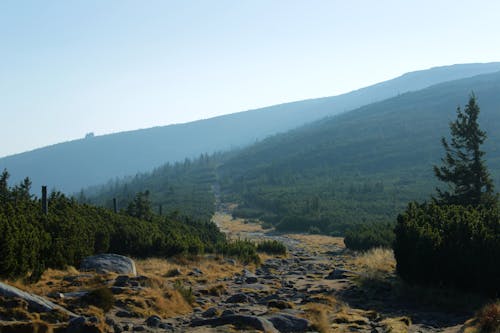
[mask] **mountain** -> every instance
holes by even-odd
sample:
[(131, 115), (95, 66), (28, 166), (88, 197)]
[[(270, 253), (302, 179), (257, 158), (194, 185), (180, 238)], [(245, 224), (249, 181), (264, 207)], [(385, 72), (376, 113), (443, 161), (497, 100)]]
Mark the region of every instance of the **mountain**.
[(237, 200), (240, 204), (237, 215), (250, 218), (257, 217), (275, 225), (280, 230), (317, 230), (328, 233), (341, 234), (352, 224), (368, 222), (395, 221), (396, 216), (410, 200), (426, 200), (438, 184), (433, 174), (432, 165), (438, 164), (445, 153), (439, 139), (449, 136), (449, 122), (455, 119), (457, 106), (466, 104), (472, 90), (477, 97), (481, 111), (479, 122), (488, 135), (484, 148), (486, 152), (486, 160), (498, 190), (500, 182), (500, 72), (496, 72), (435, 85), (419, 91), (407, 93), (339, 115), (327, 118), (291, 131), (271, 137), (240, 151), (219, 167), (219, 179), (226, 194), (233, 201)]
[(75, 192), (84, 187), (103, 183), (112, 178), (120, 177), (150, 170), (164, 163), (177, 161), (198, 156), (203, 153), (227, 150), (236, 147), (242, 147), (274, 134), (286, 131), (327, 116), (334, 115), (411, 91), (415, 91), (437, 83), (488, 73), (500, 70), (500, 62), (484, 64), (470, 64), (441, 67), (409, 73), (397, 78), (339, 96), (307, 100), (268, 107), (182, 124), (159, 127), (94, 137), (62, 143), (6, 157), (0, 159), (0, 169), (7, 168), (11, 174), (12, 182), (18, 182), (28, 175), (32, 179), (34, 188), (38, 188), (42, 184), (67, 192)]

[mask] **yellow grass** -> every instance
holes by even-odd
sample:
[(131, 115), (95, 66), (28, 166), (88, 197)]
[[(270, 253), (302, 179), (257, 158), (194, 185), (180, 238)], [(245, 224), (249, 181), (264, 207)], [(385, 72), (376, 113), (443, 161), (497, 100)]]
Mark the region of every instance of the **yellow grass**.
[(369, 272), (373, 272), (390, 273), (394, 272), (396, 266), (396, 262), (394, 256), (393, 251), (389, 249), (379, 248), (375, 248), (368, 251), (357, 256), (354, 260), (354, 264), (361, 269)]
[(317, 303), (309, 303), (305, 305), (305, 315), (307, 319), (309, 319), (312, 324), (313, 328), (317, 330), (321, 333), (326, 333), (333, 332), (329, 319), (329, 312), (331, 312), (331, 308), (325, 304)]
[(331, 251), (337, 248), (344, 249), (345, 245), (342, 237), (335, 237), (323, 235), (309, 234), (287, 234), (286, 237), (297, 240), (301, 242), (299, 246), (301, 246), (307, 249), (312, 252), (316, 252), (323, 253)]
[(216, 212), (212, 219), (212, 220), (230, 239), (247, 238), (247, 232), (263, 232), (262, 226), (258, 223), (248, 222), (244, 219), (239, 218), (233, 219), (232, 216), (226, 213)]
[(380, 322), (382, 325), (385, 331), (389, 333), (404, 333), (408, 332), (409, 326), (411, 325), (411, 321), (410, 318), (406, 317), (399, 317), (395, 318), (389, 318), (385, 319)]

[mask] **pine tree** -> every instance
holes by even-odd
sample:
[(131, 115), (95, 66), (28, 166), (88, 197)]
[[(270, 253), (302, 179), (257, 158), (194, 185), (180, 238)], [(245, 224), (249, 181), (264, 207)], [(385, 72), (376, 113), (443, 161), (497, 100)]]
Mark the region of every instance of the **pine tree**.
[(457, 119), (450, 123), (451, 139), (450, 143), (444, 138), (442, 138), (442, 143), (447, 155), (442, 159), (443, 165), (439, 167), (434, 165), (434, 171), (436, 176), (439, 180), (447, 183), (449, 187), (449, 191), (444, 191), (437, 189), (438, 196), (437, 201), (444, 204), (455, 204), (465, 206), (470, 205), (477, 206), (482, 204), (487, 206), (492, 205), (496, 202), (497, 198), (494, 194), (493, 189), (493, 184), (483, 158), (485, 153), (480, 148), (486, 138), (486, 133), (479, 128), (478, 119), (480, 109), (476, 101), (475, 95), (471, 94), (468, 103), (463, 111), (458, 106), (457, 111)]

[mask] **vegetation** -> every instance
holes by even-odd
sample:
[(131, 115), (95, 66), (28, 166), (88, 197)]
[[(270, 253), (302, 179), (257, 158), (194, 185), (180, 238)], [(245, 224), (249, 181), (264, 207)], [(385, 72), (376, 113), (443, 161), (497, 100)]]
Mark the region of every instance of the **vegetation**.
[(259, 252), (263, 252), (269, 254), (286, 255), (287, 251), (286, 247), (283, 243), (276, 240), (266, 240), (259, 242), (257, 245), (257, 251)]
[(245, 218), (257, 218), (275, 226), (278, 231), (319, 231), (324, 234), (343, 235), (354, 226), (367, 223), (393, 223), (399, 213), (405, 210), (408, 202), (413, 200), (422, 201), (427, 199), (439, 184), (439, 180), (434, 178), (430, 165), (438, 163), (442, 152), (436, 143), (447, 129), (446, 125), (453, 115), (457, 100), (469, 92), (471, 86), (481, 98), (482, 114), (485, 128), (492, 138), (484, 144), (493, 178), (500, 179), (500, 154), (496, 147), (500, 146), (500, 118), (497, 111), (500, 74), (496, 73), (443, 84), (419, 91), (409, 93), (316, 122), (289, 132), (271, 137), (236, 153), (224, 160), (218, 170), (222, 191), (230, 202), (236, 202), (240, 205), (233, 215)]
[(253, 263), (256, 264), (260, 264), (260, 259), (256, 251), (256, 245), (252, 242), (248, 240), (235, 240), (224, 243), (220, 243), (217, 249), (217, 253), (226, 256), (234, 257), (236, 258), (245, 264)]
[(225, 237), (213, 223), (173, 214), (168, 216), (149, 215), (150, 208), (144, 194), (137, 194), (135, 204), (135, 210), (128, 211), (136, 217), (127, 214), (124, 209), (119, 215), (107, 209), (80, 203), (55, 191), (49, 197), (49, 211), (47, 215), (42, 214), (40, 199), (30, 196), (29, 179), (11, 188), (8, 184), (9, 173), (5, 170), (0, 178), (0, 277), (19, 277), (31, 272), (31, 278), (36, 280), (46, 268), (61, 268), (67, 265), (78, 266), (82, 258), (96, 253), (111, 252), (138, 257), (158, 256), (163, 257), (186, 253), (196, 254), (206, 252), (213, 252), (218, 248), (223, 247), (226, 242)]
[(392, 248), (395, 237), (394, 230), (394, 225), (390, 223), (368, 223), (358, 225), (348, 230), (345, 235), (344, 242), (347, 248), (359, 251), (366, 251), (373, 248)]
[(113, 307), (115, 300), (114, 294), (112, 293), (111, 289), (106, 287), (102, 287), (91, 291), (83, 297), (83, 301), (91, 305), (101, 308), (104, 312), (108, 312)]
[(500, 301), (496, 301), (488, 304), (481, 308), (477, 315), (478, 322), (481, 330), (481, 332), (490, 333), (494, 333), (500, 331)]
[(443, 166), (434, 168), (438, 178), (447, 182), (451, 191), (438, 191), (438, 199), (434, 199), (432, 203), (421, 203), (411, 202), (405, 212), (398, 216), (394, 249), (397, 262), (397, 270), (400, 276), (407, 281), (428, 285), (445, 286), (484, 292), (494, 296), (500, 293), (498, 278), (500, 271), (498, 260), (500, 253), (500, 215), (497, 198), (493, 193), (493, 186), (481, 157), (485, 154), (479, 149), (485, 138), (485, 133), (478, 128), (477, 119), (479, 111), (473, 94), (464, 112), (458, 109), (456, 121), (450, 124), (452, 139), (451, 148), (446, 141), (442, 140), (446, 153)]
[(443, 165), (440, 167), (434, 166), (434, 171), (437, 178), (442, 181), (447, 183), (451, 188), (451, 192), (437, 189), (439, 201), (443, 204), (471, 205), (475, 206), (482, 205), (488, 206), (497, 204), (497, 199), (493, 193), (493, 183), (482, 156), (486, 153), (480, 149), (486, 138), (486, 133), (479, 128), (478, 119), (480, 110), (477, 104), (475, 96), (471, 95), (468, 104), (463, 112), (458, 106), (457, 111), (457, 121), (450, 123), (450, 128), (452, 137), (450, 145), (445, 138), (441, 139), (446, 152), (446, 157), (442, 159)]
[(398, 217), (398, 223), (396, 229), (396, 239), (394, 249), (397, 262), (397, 271), (404, 280), (415, 283), (440, 286), (446, 285), (460, 289), (485, 291), (494, 295), (499, 292), (498, 278), (500, 271), (498, 260), (500, 253), (500, 217), (498, 209), (477, 208), (454, 205), (422, 204), (410, 203), (406, 211)]
[[(186, 159), (183, 163), (166, 164), (150, 172), (112, 181), (103, 186), (81, 190), (77, 197), (80, 202), (103, 206), (113, 210), (113, 197), (117, 202), (118, 210), (124, 210), (130, 215), (141, 219), (150, 220), (153, 213), (159, 215), (168, 215), (183, 214), (192, 218), (204, 220), (210, 220), (214, 212), (215, 199), (212, 187), (216, 181), (215, 168), (221, 157), (220, 155), (201, 155), (198, 159), (192, 160)], [(149, 207), (150, 211), (139, 211), (140, 207)]]
[(191, 286), (184, 286), (181, 280), (176, 280), (174, 283), (174, 289), (177, 290), (187, 303), (191, 305), (194, 303), (195, 299)]

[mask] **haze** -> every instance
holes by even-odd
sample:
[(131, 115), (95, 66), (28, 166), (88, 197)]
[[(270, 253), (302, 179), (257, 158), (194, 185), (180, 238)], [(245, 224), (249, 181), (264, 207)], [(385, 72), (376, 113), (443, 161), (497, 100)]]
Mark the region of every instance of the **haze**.
[(396, 1), (196, 1), (182, 2), (150, 1), (146, 2), (128, 1), (1, 1), (0, 6), (0, 108), (2, 119), (0, 157), (60, 142), (83, 137), (88, 132), (102, 134), (188, 121), (291, 101), (338, 94), (391, 78), (409, 71), (456, 63), (498, 61), (500, 53), (498, 40), (500, 3), (493, 1), (421, 1), (417, 3)]

